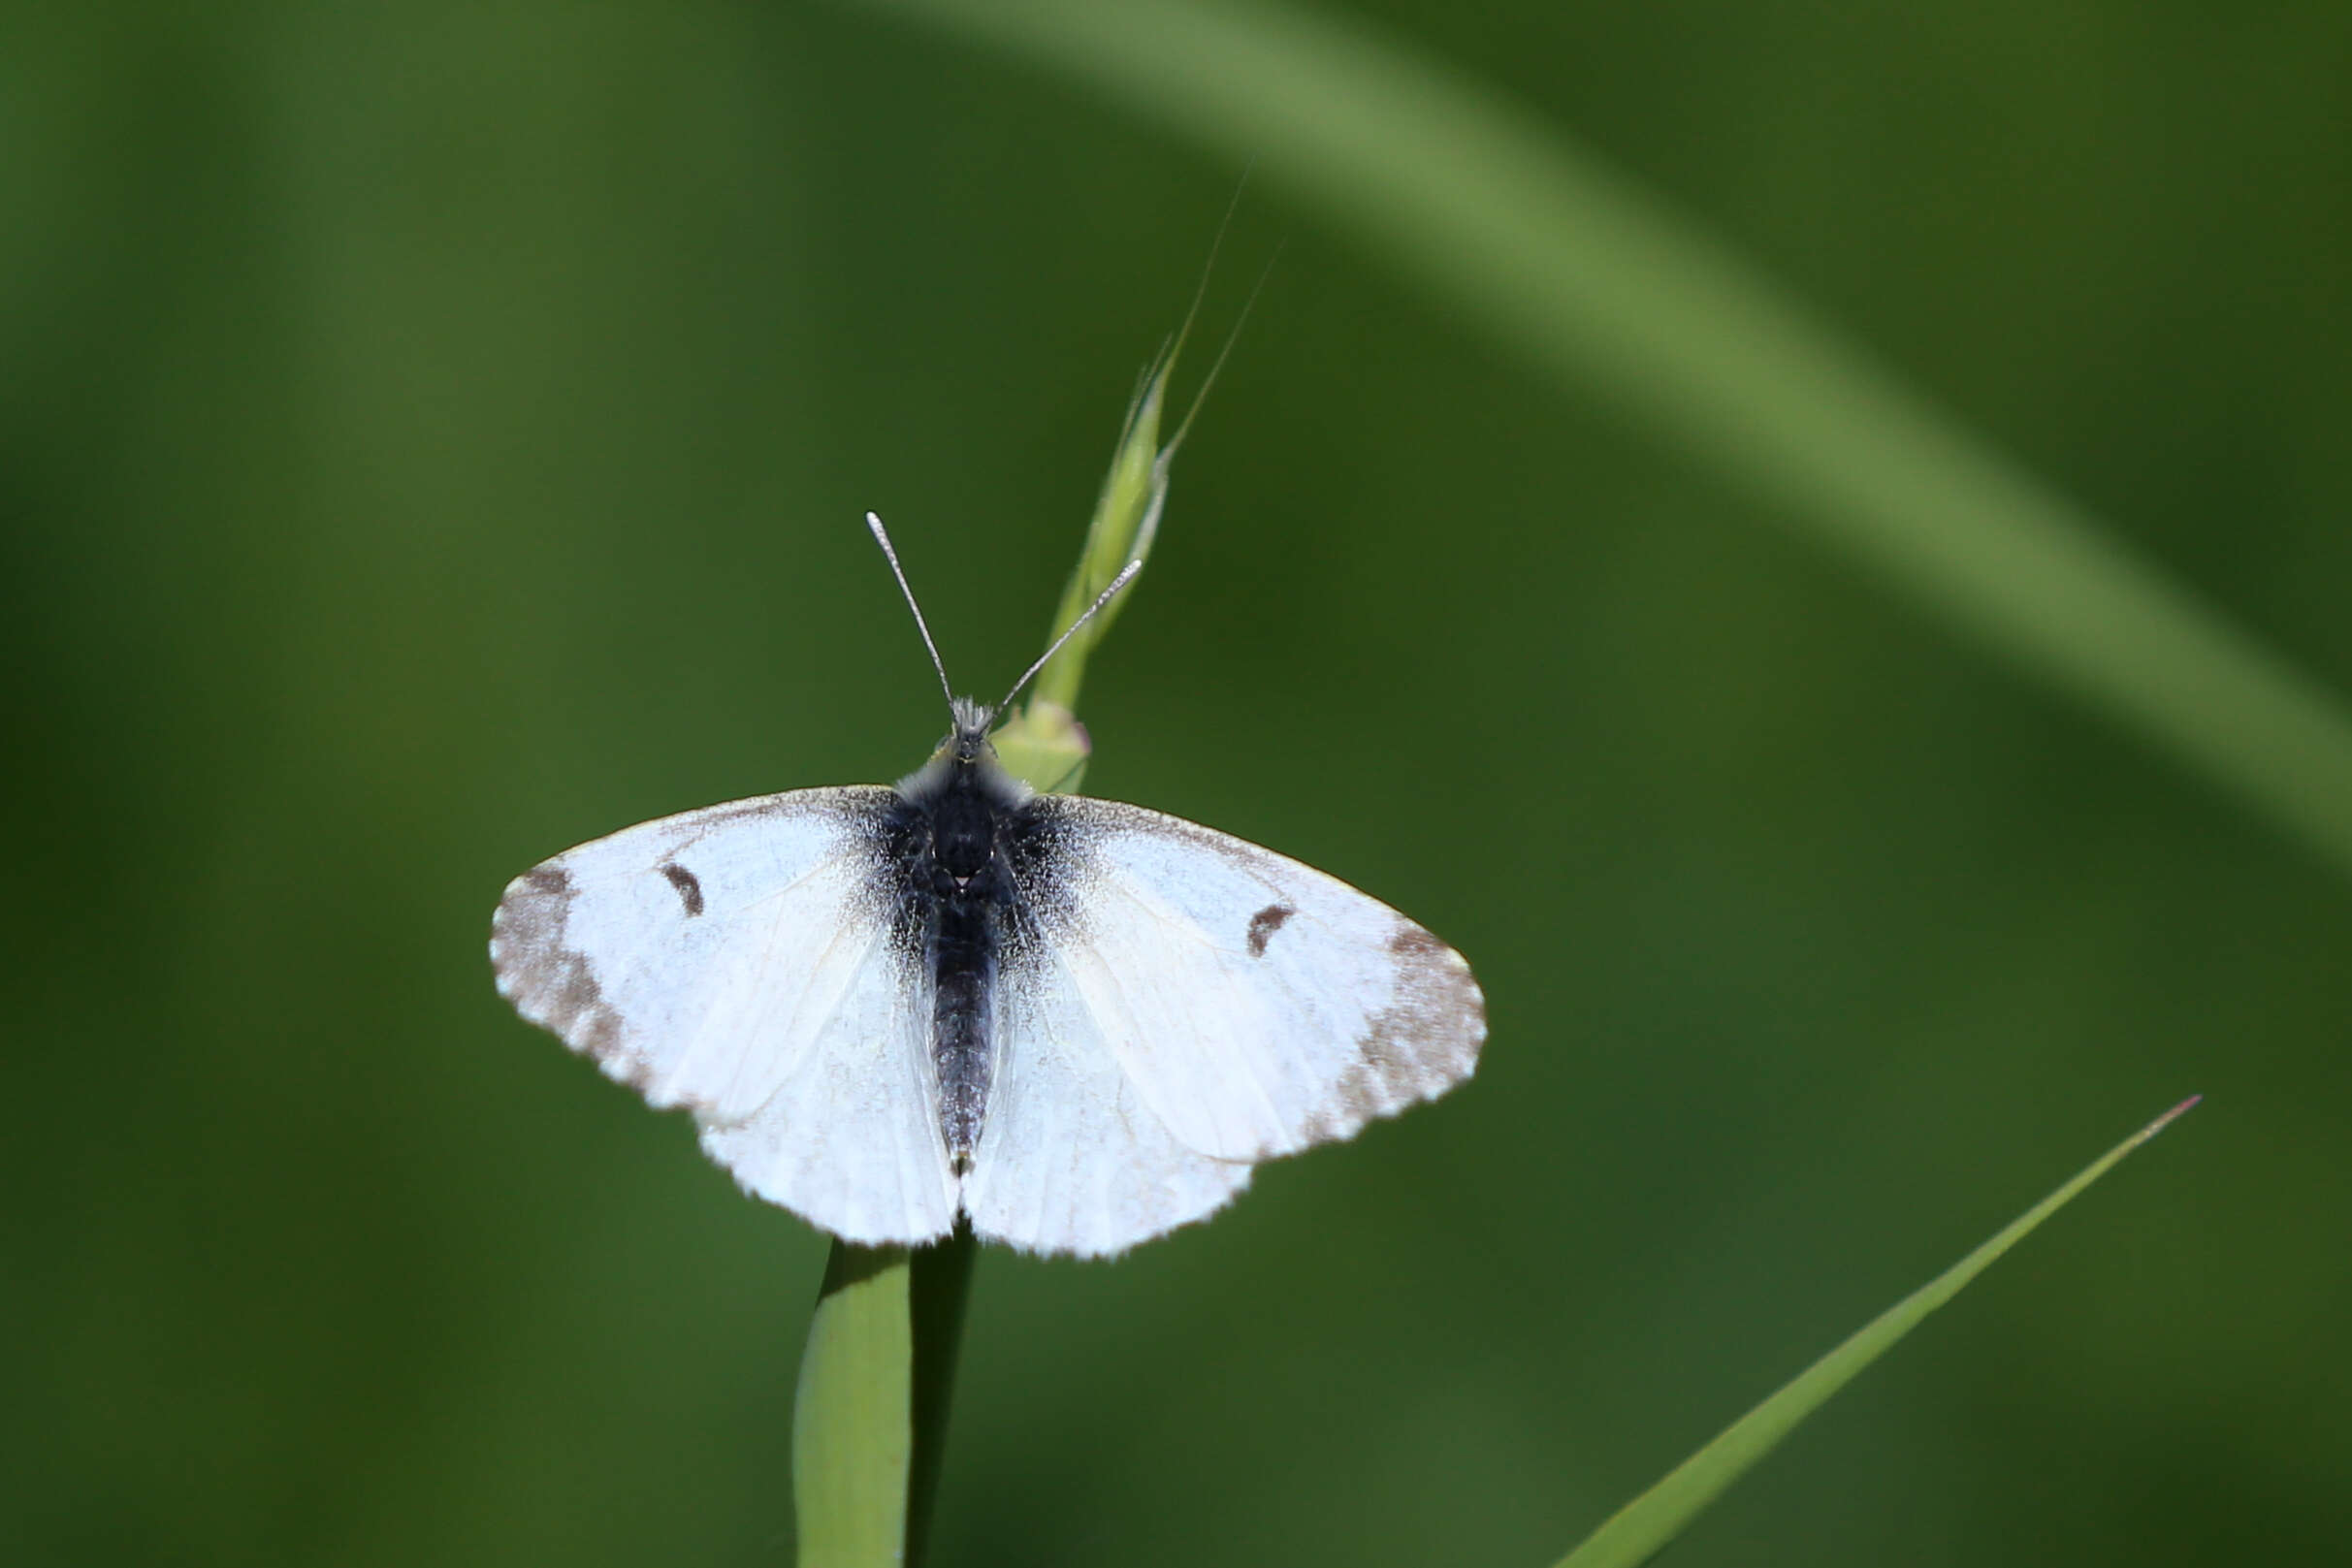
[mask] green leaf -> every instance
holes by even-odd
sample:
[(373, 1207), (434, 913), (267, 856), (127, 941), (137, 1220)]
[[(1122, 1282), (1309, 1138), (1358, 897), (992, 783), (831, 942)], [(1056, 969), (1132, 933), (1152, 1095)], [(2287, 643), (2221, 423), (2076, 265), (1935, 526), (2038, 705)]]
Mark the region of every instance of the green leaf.
[(1810, 313), (1721, 242), (1563, 132), (1363, 24), (1276, 4), (1186, 0), (892, 0), (877, 9), (916, 12), (1099, 87), (1117, 103), (1176, 127), (1322, 208), (1556, 384), (1624, 409), (1781, 516), (2023, 668), (2170, 750), (2352, 870), (2352, 725), (2338, 696), (2230, 623), (2007, 457), (1973, 437), (1862, 348)]
[(2126, 1156), (2198, 1103), (2194, 1098), (2171, 1109), (2111, 1150), (1934, 1280), (1893, 1306), (1741, 1419), (1618, 1513), (1560, 1563), (1560, 1568), (1625, 1568), (1647, 1561), (1717, 1497), (1776, 1447), (1794, 1427), (1937, 1308), (1945, 1304), (1995, 1260)]

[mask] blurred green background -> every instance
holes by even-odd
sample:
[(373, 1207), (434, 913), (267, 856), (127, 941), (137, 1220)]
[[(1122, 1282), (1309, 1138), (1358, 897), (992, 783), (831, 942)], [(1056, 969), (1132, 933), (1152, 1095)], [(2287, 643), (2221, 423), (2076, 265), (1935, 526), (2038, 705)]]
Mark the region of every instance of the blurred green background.
[[(888, 11), (784, 4), (15, 7), (0, 52), (0, 642), (8, 662), (10, 1120), (0, 1294), (0, 1500), (17, 1562), (776, 1562), (789, 1555), (789, 1399), (824, 1245), (497, 1000), (482, 952), (491, 903), (518, 869), (621, 824), (751, 792), (898, 776), (943, 730), (936, 689), (859, 513), (888, 518), (958, 684), (990, 697), (1038, 649), (1136, 372), (1182, 312), (1240, 167), (1116, 97)], [(2208, 1104), (2067, 1212), (1825, 1411), (1673, 1549), (1677, 1564), (2318, 1561), (2352, 1544), (2352, 888), (2239, 799), (1887, 592), (1597, 388), (1563, 392), (1273, 172), (1246, 191), (1203, 330), (1213, 340), (1280, 251), (1182, 463), (1154, 564), (1089, 674), (1090, 786), (1269, 843), (1395, 901), (1473, 957), (1494, 1015), (1480, 1076), (1443, 1104), (1261, 1175), (1236, 1209), (1106, 1267), (983, 1256), (936, 1528), (939, 1563), (1541, 1563), (1816, 1355), (2155, 1111), (2195, 1090)], [(2351, 690), (2352, 12), (2340, 6), (1569, 7), (1386, 1), (1347, 11), (1607, 157), (2333, 691)]]

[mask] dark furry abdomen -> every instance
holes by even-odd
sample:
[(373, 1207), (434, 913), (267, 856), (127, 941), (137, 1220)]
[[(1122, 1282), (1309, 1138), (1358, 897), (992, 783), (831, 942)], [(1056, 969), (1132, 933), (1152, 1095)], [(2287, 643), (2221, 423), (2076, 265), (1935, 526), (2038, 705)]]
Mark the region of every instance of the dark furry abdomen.
[(995, 983), (998, 970), (999, 913), (988, 895), (979, 893), (977, 878), (973, 886), (939, 898), (928, 948), (935, 987), (932, 1050), (939, 1082), (941, 1130), (956, 1172), (967, 1170), (979, 1139), (992, 1070)]
[(888, 833), (902, 898), (897, 937), (911, 956), (918, 953), (932, 983), (931, 1053), (939, 1091), (940, 1129), (954, 1170), (968, 1171), (983, 1130), (993, 1072), (999, 974), (1008, 948), (1019, 949), (1026, 926), (1013, 866), (1027, 860), (1028, 812), (1025, 800), (1008, 789), (1001, 776), (970, 764), (956, 764), (903, 784)]

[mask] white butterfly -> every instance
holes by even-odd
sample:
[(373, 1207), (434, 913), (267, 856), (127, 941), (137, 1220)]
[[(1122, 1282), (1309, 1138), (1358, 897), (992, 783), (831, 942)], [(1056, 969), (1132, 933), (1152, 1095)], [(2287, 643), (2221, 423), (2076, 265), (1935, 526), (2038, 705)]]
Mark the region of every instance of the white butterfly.
[(806, 789), (722, 805), (638, 825), (557, 855), (510, 883), (495, 915), (490, 953), (499, 989), (520, 1010), (659, 1106), (692, 1109), (704, 1150), (751, 1192), (855, 1243), (922, 1244), (950, 1233), (963, 1214), (980, 1236), (1040, 1253), (1109, 1256), (1217, 1210), (1247, 1183), (1254, 1163), (1350, 1136), (1369, 1120), (1439, 1094), (1470, 1073), (1486, 1033), (1482, 996), (1464, 958), (1416, 923), (1333, 877), (1236, 838), (1130, 804), (1035, 792), (999, 767), (987, 736), (994, 710), (950, 698), (955, 727), (925, 767), (894, 785)]

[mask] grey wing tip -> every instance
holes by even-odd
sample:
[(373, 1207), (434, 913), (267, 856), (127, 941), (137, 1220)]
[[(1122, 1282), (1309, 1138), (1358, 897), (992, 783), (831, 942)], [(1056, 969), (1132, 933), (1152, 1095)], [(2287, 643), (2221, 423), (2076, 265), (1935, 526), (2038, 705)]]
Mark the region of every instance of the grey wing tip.
[(1391, 938), (1390, 947), (1399, 964), (1399, 984), (1387, 1009), (1373, 1018), (1364, 1048), (1367, 1062), (1376, 1067), (1407, 1103), (1433, 1098), (1471, 1075), (1488, 1034), (1485, 998), (1466, 957), (1420, 926), (1404, 921)]
[(499, 992), (524, 1008), (525, 980), (532, 958), (559, 944), (571, 889), (568, 872), (551, 862), (532, 869), (509, 881), (492, 914), (489, 952)]
[(552, 860), (527, 872), (510, 882), (494, 912), (489, 951), (497, 987), (525, 1019), (550, 1031), (575, 1051), (595, 1057), (608, 1075), (642, 1090), (643, 1065), (622, 1048), (621, 1018), (606, 1002), (584, 956), (564, 944), (564, 927), (574, 889), (568, 870)]
[(1356, 1059), (1333, 1083), (1330, 1096), (1304, 1129), (1304, 1138), (1289, 1146), (1266, 1151), (1269, 1156), (1348, 1137), (1375, 1119), (1395, 1116), (1420, 1103), (1435, 1099), (1471, 1076), (1488, 1032), (1483, 995), (1462, 954), (1402, 916), (1388, 944), (1396, 962), (1396, 983), (1385, 1005), (1369, 1015), (1356, 1043)]

